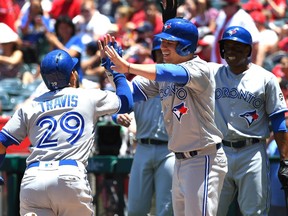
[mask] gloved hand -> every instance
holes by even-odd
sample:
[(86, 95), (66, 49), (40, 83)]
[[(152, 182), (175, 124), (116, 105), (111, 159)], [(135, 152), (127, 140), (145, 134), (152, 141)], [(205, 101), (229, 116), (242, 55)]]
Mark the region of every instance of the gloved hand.
[(172, 18), (175, 18), (177, 13), (177, 11), (178, 1), (176, 0), (166, 0), (166, 8), (164, 8), (164, 5), (162, 1), (161, 0), (160, 4), (162, 11), (162, 15), (163, 23), (164, 23), (168, 20)]
[(281, 160), (280, 162), (280, 166), (278, 172), (278, 177), (280, 182), (282, 186), (282, 189), (287, 190), (288, 190), (288, 160)]
[[(112, 70), (111, 69), (112, 64), (113, 66), (113, 62), (107, 57), (103, 58), (101, 60), (101, 66), (102, 66), (111, 73), (112, 73), (113, 76), (115, 75), (113, 73), (116, 73)], [(108, 46), (109, 44), (109, 46), (113, 45), (113, 47), (116, 51), (118, 54), (118, 55), (122, 57), (123, 50), (122, 49), (116, 42), (112, 43), (114, 42), (109, 42)]]
[(4, 180), (0, 175), (0, 185), (4, 185)]

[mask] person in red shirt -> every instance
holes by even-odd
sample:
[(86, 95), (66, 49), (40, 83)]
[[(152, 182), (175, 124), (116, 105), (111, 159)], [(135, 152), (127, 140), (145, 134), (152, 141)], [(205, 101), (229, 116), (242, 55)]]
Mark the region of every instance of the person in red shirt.
[(15, 23), (17, 19), (18, 13), (19, 15), (19, 10), (17, 9), (17, 5), (12, 1), (14, 0), (0, 0), (0, 22), (3, 23), (4, 23), (9, 26), (12, 30), (16, 32)]
[(54, 19), (57, 19), (59, 16), (64, 15), (68, 16), (72, 19), (76, 16), (80, 14), (80, 12), (82, 0), (53, 0), (51, 9), (49, 13), (50, 17)]

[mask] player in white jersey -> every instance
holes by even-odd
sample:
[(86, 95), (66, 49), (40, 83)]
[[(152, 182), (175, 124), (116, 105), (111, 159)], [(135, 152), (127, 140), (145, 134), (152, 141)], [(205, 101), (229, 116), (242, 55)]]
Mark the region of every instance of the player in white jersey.
[(28, 135), (32, 145), (31, 152), (26, 161), (27, 166), (21, 183), (20, 194), (20, 214), (23, 215), (30, 212), (34, 212), (40, 216), (49, 216), (54, 215), (65, 216), (94, 215), (92, 207), (92, 194), (86, 174), (86, 167), (89, 155), (94, 144), (94, 126), (98, 117), (107, 114), (130, 112), (133, 102), (131, 93), (125, 78), (122, 74), (114, 73), (113, 75), (116, 88), (116, 93), (94, 89), (89, 90), (80, 88), (76, 88), (79, 82), (77, 72), (74, 68), (78, 61), (76, 58), (72, 58), (68, 53), (62, 50), (54, 50), (46, 55), (41, 63), (41, 75), (49, 91), (37, 97), (30, 103), (24, 105), (16, 111), (12, 117), (3, 128), (0, 133), (0, 162), (4, 160), (6, 149), (10, 144), (19, 144)]
[[(237, 199), (243, 216), (259, 215), (263, 216), (268, 215), (270, 203), (269, 160), (266, 154), (266, 139), (270, 136), (269, 121), (271, 121), (272, 128), (279, 148), (281, 153), (281, 160), (288, 160), (288, 151), (286, 150), (288, 143), (285, 119), (285, 113), (287, 109), (285, 101), (276, 77), (272, 73), (257, 65), (250, 62), (250, 57), (252, 49), (252, 38), (250, 33), (242, 27), (238, 26), (231, 26), (225, 30), (222, 38), (219, 43), (221, 57), (225, 59), (229, 66), (213, 63), (209, 63), (215, 74), (216, 87), (215, 98), (216, 109), (215, 116), (215, 122), (223, 134), (223, 142), (224, 148), (228, 161), (228, 172), (226, 176), (220, 198), (218, 210), (218, 216), (226, 215), (230, 204), (238, 191)], [(284, 181), (288, 184), (287, 177)]]
[[(165, 64), (130, 64), (118, 55), (112, 46), (105, 46), (105, 53), (115, 65), (110, 68), (122, 73), (126, 72), (146, 77), (133, 82), (133, 98), (135, 102), (139, 100), (145, 100), (159, 94), (161, 99), (162, 108), (166, 129), (169, 137), (168, 148), (175, 153), (176, 158), (172, 182), (172, 197), (174, 216), (197, 216), (201, 215), (214, 216), (216, 215), (220, 193), (227, 169), (227, 163), (225, 153), (221, 147), (222, 133), (217, 129), (214, 119), (214, 104), (215, 84), (214, 76), (207, 67), (207, 63), (194, 54), (198, 40), (198, 31), (194, 24), (187, 20), (180, 18), (174, 18), (166, 21), (162, 32), (156, 36), (162, 39), (161, 48)], [(107, 44), (110, 40), (110, 36), (106, 35), (105, 39)]]

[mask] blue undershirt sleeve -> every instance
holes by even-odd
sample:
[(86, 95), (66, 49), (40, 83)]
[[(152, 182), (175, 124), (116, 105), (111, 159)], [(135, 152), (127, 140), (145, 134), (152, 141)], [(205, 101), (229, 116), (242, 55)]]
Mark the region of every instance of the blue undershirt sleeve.
[(16, 141), (7, 136), (1, 131), (0, 134), (0, 141), (6, 148), (11, 145), (16, 144), (15, 142)]
[(143, 93), (135, 83), (136, 82), (132, 82), (133, 90), (133, 94), (132, 92), (133, 97), (133, 101), (136, 102), (142, 101), (146, 101), (147, 99)]
[(287, 130), (286, 125), (285, 114), (284, 112), (280, 112), (275, 114), (270, 117), (271, 123), (272, 128), (273, 132), (286, 132)]
[(188, 82), (189, 78), (188, 72), (185, 69), (185, 68), (179, 65), (171, 64), (156, 64), (156, 79), (154, 80), (161, 82), (161, 81), (168, 82), (174, 82), (180, 84), (185, 84)]
[(132, 111), (133, 107), (133, 102), (132, 93), (129, 86), (125, 76), (126, 75), (118, 73), (113, 75), (114, 77), (114, 81), (116, 88), (116, 95), (120, 98), (121, 102), (121, 107), (118, 113), (129, 113)]

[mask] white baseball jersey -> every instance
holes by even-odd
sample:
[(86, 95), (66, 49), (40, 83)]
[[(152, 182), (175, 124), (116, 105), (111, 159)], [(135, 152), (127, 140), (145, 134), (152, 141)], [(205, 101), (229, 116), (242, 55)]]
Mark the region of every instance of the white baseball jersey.
[(94, 89), (69, 88), (65, 88), (60, 90), (47, 92), (35, 98), (31, 104), (25, 105), (16, 111), (11, 119), (4, 127), (3, 132), (14, 139), (17, 145), (28, 135), (32, 144), (31, 153), (26, 160), (27, 164), (36, 161), (50, 161), (68, 159), (74, 159), (87, 165), (88, 156), (94, 143), (94, 133), (93, 129), (98, 117), (103, 115), (116, 113), (120, 107), (120, 101), (117, 95), (111, 92)]
[(170, 82), (157, 82), (144, 79), (140, 81), (135, 80), (136, 83), (148, 98), (160, 94), (161, 101), (166, 129), (169, 136), (169, 141), (168, 146), (171, 151), (176, 152), (186, 152), (201, 149), (210, 145), (214, 145), (221, 142), (222, 136), (221, 132), (218, 130), (214, 121), (214, 88), (215, 90), (214, 74), (210, 72), (206, 62), (195, 56), (195, 58), (180, 65), (186, 69), (189, 74), (189, 80), (185, 86)]
[[(252, 63), (249, 69), (238, 75), (234, 74), (229, 70), (229, 66), (224, 66), (214, 63), (209, 63), (214, 70), (217, 87), (215, 93), (216, 107), (215, 122), (223, 134), (224, 140), (235, 141), (241, 140), (245, 137), (252, 137), (262, 139), (268, 138), (270, 136), (269, 125), (269, 116), (275, 113), (287, 110), (286, 104), (280, 87), (276, 78), (272, 73), (257, 65)], [(221, 102), (216, 102), (221, 100)]]

